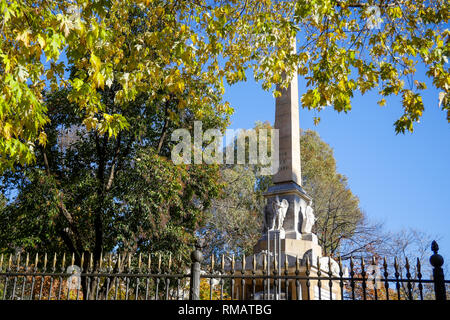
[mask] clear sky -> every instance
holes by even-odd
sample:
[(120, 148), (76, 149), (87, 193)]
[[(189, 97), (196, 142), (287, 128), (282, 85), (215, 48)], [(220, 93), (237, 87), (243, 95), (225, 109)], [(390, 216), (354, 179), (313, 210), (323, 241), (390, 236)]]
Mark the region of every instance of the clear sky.
[[(351, 190), (359, 197), (361, 207), (371, 220), (384, 222), (386, 230), (397, 231), (409, 227), (420, 230), (432, 235), (440, 236), (439, 247), (447, 266), (450, 261), (450, 195), (450, 126), (447, 122), (446, 115), (438, 106), (438, 90), (433, 87), (431, 81), (425, 79), (423, 70), (420, 70), (422, 80), (427, 82), (428, 88), (423, 94), (425, 111), (420, 122), (415, 124), (414, 134), (396, 135), (393, 124), (402, 114), (401, 97), (389, 98), (385, 107), (377, 106), (378, 96), (376, 92), (355, 96), (352, 101), (353, 109), (348, 113), (338, 113), (331, 109), (319, 113), (300, 108), (300, 125), (302, 129), (313, 129), (333, 148), (339, 172), (347, 176)], [(275, 112), (275, 100), (270, 92), (264, 91), (248, 73), (249, 80), (226, 88), (225, 99), (229, 101), (235, 109), (230, 129), (251, 129), (256, 121), (270, 121), (273, 125)], [(303, 82), (299, 78), (299, 96), (306, 91)], [(321, 116), (321, 122), (316, 127), (313, 123), (313, 116)]]

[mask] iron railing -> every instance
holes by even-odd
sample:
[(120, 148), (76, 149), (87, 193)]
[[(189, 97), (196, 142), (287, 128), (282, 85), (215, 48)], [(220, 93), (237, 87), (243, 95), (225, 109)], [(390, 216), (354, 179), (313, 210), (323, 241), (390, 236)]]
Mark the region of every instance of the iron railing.
[(326, 265), (321, 258), (311, 262), (309, 258), (299, 259), (285, 255), (283, 266), (277, 265), (277, 259), (273, 259), (273, 264), (269, 263), (266, 255), (256, 256), (227, 259), (223, 254), (216, 264), (216, 257), (212, 256), (203, 264), (203, 256), (199, 244), (191, 255), (192, 262), (190, 270), (181, 269), (181, 261), (174, 261), (171, 256), (164, 260), (161, 255), (153, 255), (133, 257), (129, 255), (110, 255), (100, 258), (96, 266), (94, 266), (92, 254), (86, 259), (83, 253), (78, 262), (81, 267), (77, 267), (74, 254), (71, 258), (71, 264), (66, 267), (66, 256), (62, 255), (61, 259), (54, 253), (52, 263), (49, 263), (47, 254), (34, 256), (34, 261), (30, 261), (30, 254), (20, 254), (0, 257), (0, 300), (178, 300), (182, 299), (235, 300), (261, 299), (266, 300), (404, 300), (445, 300), (450, 292), (450, 281), (445, 279), (442, 267), (444, 259), (438, 253), (437, 242), (432, 242), (433, 254), (430, 259), (433, 276), (428, 279), (424, 279), (421, 262), (417, 259), (413, 265), (406, 258), (403, 269), (396, 258), (392, 266), (388, 266), (386, 259), (380, 262), (373, 258), (369, 263), (363, 259), (345, 262), (339, 261), (333, 266), (331, 258)]

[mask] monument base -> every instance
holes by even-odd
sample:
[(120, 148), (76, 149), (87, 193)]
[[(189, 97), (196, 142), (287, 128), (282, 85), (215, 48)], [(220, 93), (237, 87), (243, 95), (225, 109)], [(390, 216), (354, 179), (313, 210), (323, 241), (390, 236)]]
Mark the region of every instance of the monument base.
[[(281, 239), (281, 253), (289, 255), (303, 259), (308, 256), (310, 262), (322, 257), (322, 249), (317, 242), (317, 238), (314, 234), (310, 234), (316, 239), (316, 241), (301, 239), (288, 239), (290, 238)], [(254, 255), (267, 250), (267, 239), (260, 239), (254, 247)]]
[(311, 241), (317, 245), (318, 245), (318, 240), (317, 235), (316, 235), (312, 233), (307, 233), (309, 234), (302, 234), (302, 240), (309, 241)]

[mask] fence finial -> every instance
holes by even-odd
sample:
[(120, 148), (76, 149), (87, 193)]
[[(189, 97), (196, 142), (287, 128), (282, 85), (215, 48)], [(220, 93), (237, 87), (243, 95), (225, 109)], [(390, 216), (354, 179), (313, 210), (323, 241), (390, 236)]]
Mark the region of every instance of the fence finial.
[(190, 300), (200, 300), (200, 265), (203, 260), (203, 255), (201, 251), (203, 244), (199, 238), (195, 245), (195, 250), (191, 254), (191, 261), (192, 259), (191, 268), (191, 283), (190, 292), (189, 296)]
[(433, 267), (433, 277), (434, 285), (436, 300), (446, 300), (446, 290), (445, 286), (444, 273), (442, 267), (444, 260), (442, 256), (438, 253), (439, 247), (436, 241), (432, 241), (431, 248), (434, 254), (430, 258), (430, 262)]

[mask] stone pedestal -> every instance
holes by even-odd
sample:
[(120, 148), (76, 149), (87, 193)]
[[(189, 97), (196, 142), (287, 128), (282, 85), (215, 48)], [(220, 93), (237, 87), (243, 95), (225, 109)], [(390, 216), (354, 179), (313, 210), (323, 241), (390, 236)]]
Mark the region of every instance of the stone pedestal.
[[(320, 276), (323, 277), (320, 284), (317, 279), (310, 279), (319, 276), (319, 270), (316, 263), (310, 264), (308, 277), (307, 273), (306, 262), (304, 259), (300, 259), (300, 265), (298, 270), (296, 264), (296, 258), (289, 254), (283, 255), (281, 259), (283, 263), (280, 271), (282, 275), (298, 276), (301, 279), (295, 280), (294, 278), (286, 280), (280, 280), (281, 294), (277, 299), (284, 300), (330, 300), (330, 294), (332, 300), (341, 300), (340, 284), (338, 280), (332, 280), (330, 289), (330, 283), (327, 279), (328, 275), (327, 263), (321, 263)], [(275, 285), (273, 279), (268, 280), (264, 277), (268, 272), (263, 272), (262, 267), (258, 262), (254, 270), (252, 265), (253, 255), (246, 258), (246, 264), (245, 269), (242, 269), (242, 263), (237, 261), (235, 274), (243, 275), (244, 277), (241, 281), (236, 280), (234, 284), (233, 295), (233, 299), (258, 300), (274, 300), (273, 290)], [(279, 273), (270, 267), (269, 271), (271, 275)], [(287, 257), (288, 262), (288, 266), (286, 269), (284, 262)], [(333, 277), (340, 276), (333, 269)], [(295, 243), (295, 240), (286, 240), (287, 246), (290, 242)], [(270, 286), (270, 294), (267, 296), (267, 287)], [(306, 241), (298, 240), (301, 243)], [(312, 260), (317, 262), (317, 259)], [(270, 281), (268, 286), (267, 281)]]
[[(297, 257), (303, 260), (308, 256), (310, 263), (315, 264), (317, 257), (322, 258), (322, 248), (318, 244), (308, 240), (286, 239), (281, 239), (281, 248), (282, 256), (287, 255), (292, 256), (293, 258)], [(260, 239), (254, 247), (254, 254), (257, 254), (267, 250), (267, 240)]]

